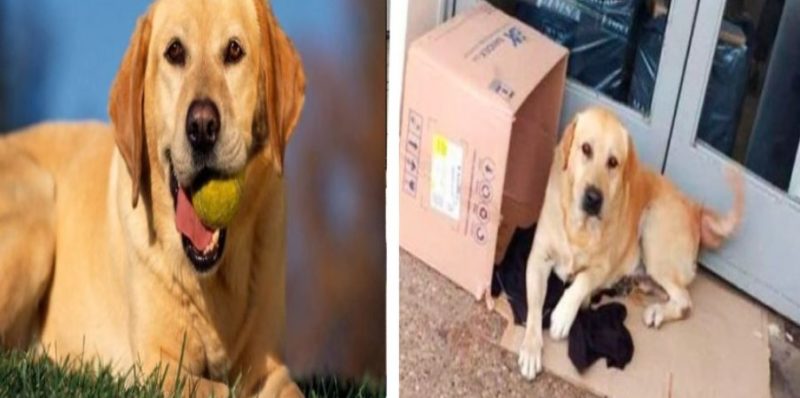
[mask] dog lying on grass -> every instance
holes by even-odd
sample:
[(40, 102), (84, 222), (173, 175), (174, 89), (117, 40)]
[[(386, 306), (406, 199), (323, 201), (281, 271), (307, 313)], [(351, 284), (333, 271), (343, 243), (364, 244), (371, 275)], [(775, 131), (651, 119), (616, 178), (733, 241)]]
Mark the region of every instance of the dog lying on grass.
[[(169, 369), (163, 390), (172, 391), (181, 372), (201, 395), (228, 396), (227, 382), (240, 376), (239, 391), (247, 396), (302, 396), (281, 359), (285, 312), (285, 198), (282, 174), (284, 151), (303, 107), (305, 79), (300, 58), (263, 0), (159, 0), (140, 18), (111, 91), (109, 108), (113, 126), (96, 123), (43, 124), (0, 138), (0, 308), (0, 346), (21, 348), (39, 344), (51, 358), (78, 357), (95, 358), (123, 372), (140, 365), (146, 374), (159, 366)], [(241, 189), (224, 197), (234, 198), (239, 212), (226, 212), (225, 226), (205, 224), (191, 197), (208, 182), (235, 178)]]

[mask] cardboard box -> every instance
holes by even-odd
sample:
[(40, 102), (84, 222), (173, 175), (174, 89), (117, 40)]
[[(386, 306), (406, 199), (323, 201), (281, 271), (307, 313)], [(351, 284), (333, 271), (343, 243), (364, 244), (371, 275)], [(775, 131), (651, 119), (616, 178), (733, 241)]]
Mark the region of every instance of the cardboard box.
[[(400, 201), (400, 242), (402, 246), (479, 298), (489, 290), (495, 255), (504, 252), (514, 228), (518, 226), (528, 227), (538, 219), (556, 139), (565, 81), (567, 51), (530, 27), (484, 2), (423, 35), (411, 45), (407, 58), (400, 145), (401, 178)], [(506, 233), (498, 239), (500, 225)]]

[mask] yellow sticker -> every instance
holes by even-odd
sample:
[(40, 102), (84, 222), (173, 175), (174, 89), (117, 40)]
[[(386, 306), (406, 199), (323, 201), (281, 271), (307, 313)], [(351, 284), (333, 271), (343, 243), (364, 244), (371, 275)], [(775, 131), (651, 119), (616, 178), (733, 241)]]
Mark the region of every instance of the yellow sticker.
[(433, 134), (433, 148), (435, 156), (440, 156), (444, 157), (447, 156), (448, 142), (446, 138), (439, 134)]

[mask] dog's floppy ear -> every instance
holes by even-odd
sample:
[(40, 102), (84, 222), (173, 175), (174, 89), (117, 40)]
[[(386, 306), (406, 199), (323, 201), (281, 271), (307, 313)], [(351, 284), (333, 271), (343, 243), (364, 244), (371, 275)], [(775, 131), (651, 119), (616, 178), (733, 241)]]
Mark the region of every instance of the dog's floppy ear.
[(113, 125), (116, 144), (126, 164), (132, 180), (132, 207), (137, 206), (144, 169), (147, 161), (145, 153), (145, 140), (143, 112), (144, 100), (144, 82), (151, 28), (149, 13), (139, 19), (111, 90), (109, 105), (109, 113)]
[(626, 132), (626, 136), (627, 152), (626, 157), (625, 164), (623, 168), (623, 175), (624, 181), (629, 181), (632, 174), (638, 162), (638, 158), (632, 136)]
[(290, 137), (299, 120), (305, 97), (305, 75), (300, 57), (289, 39), (279, 26), (270, 6), (263, 0), (254, 0), (257, 12), (261, 38), (260, 59), (260, 85), (259, 102), (254, 125), (254, 136), (267, 140), (275, 168), (282, 174), (284, 153)]
[(559, 146), (559, 150), (561, 151), (561, 156), (563, 163), (562, 170), (566, 170), (568, 166), (569, 158), (570, 153), (574, 138), (576, 125), (578, 120), (578, 116), (577, 114), (567, 126), (563, 132)]

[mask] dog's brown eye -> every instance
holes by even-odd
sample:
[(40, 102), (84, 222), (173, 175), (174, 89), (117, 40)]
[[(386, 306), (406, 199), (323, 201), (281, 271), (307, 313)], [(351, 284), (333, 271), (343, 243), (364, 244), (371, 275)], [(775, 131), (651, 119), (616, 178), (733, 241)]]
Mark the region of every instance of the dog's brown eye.
[(609, 169), (613, 169), (617, 167), (618, 165), (618, 161), (616, 157), (612, 156), (608, 158), (607, 162), (607, 166)]
[(164, 55), (168, 62), (173, 65), (179, 66), (183, 66), (185, 63), (185, 50), (180, 40), (174, 39), (169, 45)]
[(245, 55), (244, 51), (239, 43), (235, 40), (231, 40), (228, 44), (225, 53), (224, 62), (227, 64), (235, 64), (239, 62)]
[(581, 147), (582, 152), (587, 158), (591, 159), (592, 157), (592, 146), (587, 143), (583, 143)]

